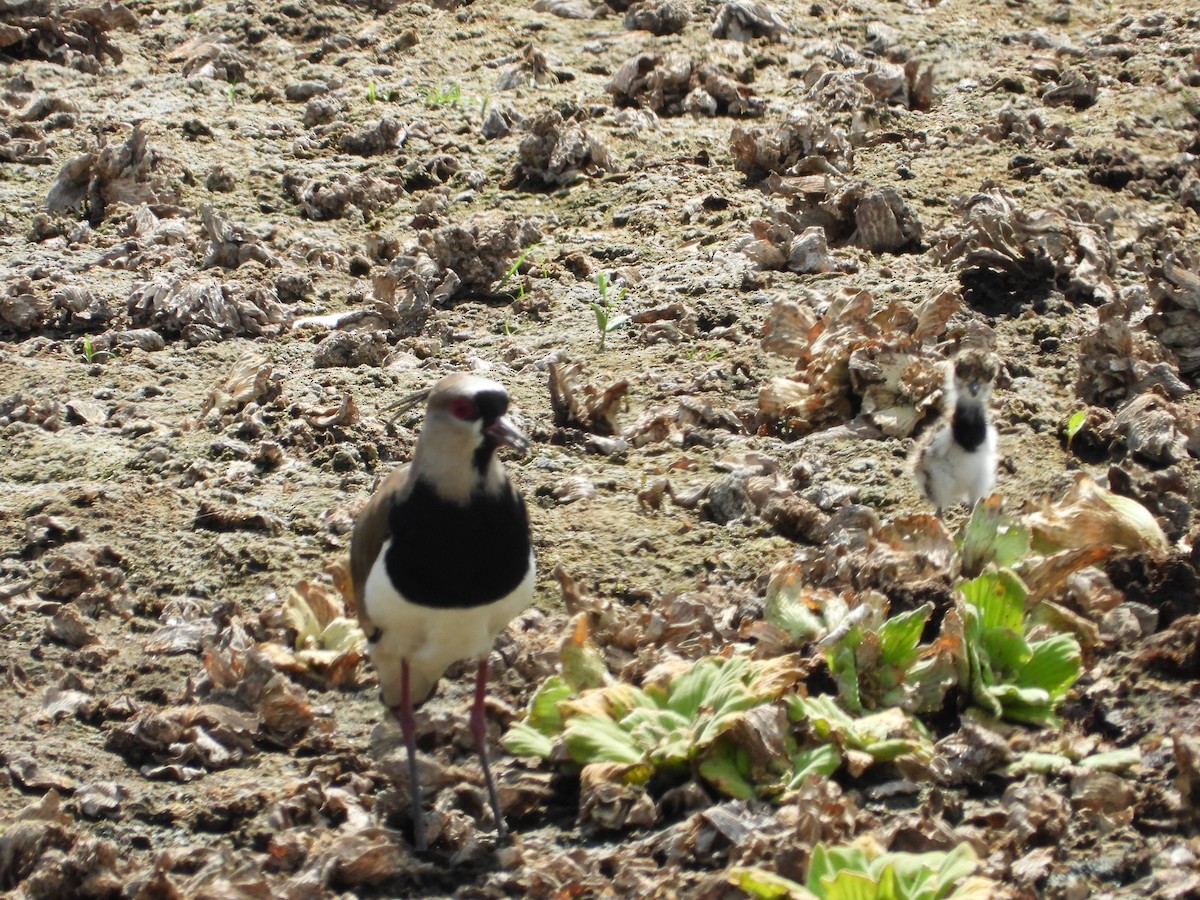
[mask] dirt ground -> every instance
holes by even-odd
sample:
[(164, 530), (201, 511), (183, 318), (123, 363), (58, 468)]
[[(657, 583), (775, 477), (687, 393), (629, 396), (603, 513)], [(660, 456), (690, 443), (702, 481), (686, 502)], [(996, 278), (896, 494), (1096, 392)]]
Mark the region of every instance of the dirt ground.
[[(586, 2), (129, 2), (92, 8), (63, 0), (30, 0), (0, 8), (0, 658), (6, 714), (0, 724), (0, 889), (31, 897), (738, 896), (729, 867), (759, 864), (800, 880), (813, 843), (871, 835), (897, 851), (973, 846), (998, 895), (1068, 897), (1200, 896), (1200, 747), (1200, 657), (1192, 508), (1200, 491), (1195, 395), (1200, 191), (1200, 20), (1179, 8), (1144, 2), (772, 2), (780, 26), (744, 40), (711, 34), (723, 4), (702, 0), (638, 5), (691, 17), (668, 35), (626, 27), (625, 12)], [(423, 773), (436, 841), (426, 856), (411, 852), (403, 756), (364, 659), (299, 660), (283, 609), (292, 591), (331, 599), (354, 515), (378, 478), (411, 453), (420, 414), (389, 424), (388, 406), (451, 371), (479, 371), (506, 384), (534, 451), (505, 465), (528, 499), (538, 561), (537, 598), (493, 654), (493, 738), (518, 719), (570, 630), (556, 569), (590, 602), (667, 618), (681, 600), (708, 611), (703, 653), (746, 653), (774, 566), (834, 543), (821, 529), (853, 507), (885, 521), (929, 511), (905, 463), (936, 402), (889, 430), (857, 370), (782, 347), (788, 300), (818, 319), (862, 290), (879, 310), (913, 310), (943, 294), (954, 304), (937, 331), (900, 349), (933, 365), (972, 341), (991, 343), (1004, 361), (993, 404), (1002, 458), (996, 490), (1012, 511), (1062, 496), (1082, 472), (1151, 508), (1171, 543), (1158, 557), (1107, 548), (1106, 585), (1158, 621), (1130, 638), (1097, 629), (1058, 729), (1002, 728), (1011, 750), (1139, 751), (1141, 761), (1097, 786), (1084, 771), (990, 772), (969, 784), (945, 784), (881, 767), (768, 800), (728, 800), (695, 779), (651, 789), (649, 820), (610, 827), (580, 811), (580, 778), (569, 769), (493, 751), (514, 841), (497, 848), (466, 726), (468, 678), (449, 678), (422, 714)], [(747, 472), (803, 499), (810, 517), (772, 515), (747, 487)], [(679, 647), (650, 638), (641, 657), (604, 647), (611, 668), (638, 677)], [(887, 585), (893, 604), (949, 595), (949, 576)], [(1133, 398), (1158, 397), (1149, 439), (1120, 417)], [(967, 720), (953, 701), (928, 723), (937, 739), (959, 734)], [(609, 315), (633, 317), (600, 339), (597, 275), (608, 280)], [(859, 324), (880, 354), (897, 352), (890, 327)], [(776, 405), (771, 386), (801, 383), (812, 402)], [(816, 222), (826, 243), (802, 259), (792, 240)], [(1068, 447), (1067, 422), (1082, 409), (1088, 420)], [(683, 59), (682, 82), (654, 78)], [(937, 378), (904, 402), (929, 398)]]

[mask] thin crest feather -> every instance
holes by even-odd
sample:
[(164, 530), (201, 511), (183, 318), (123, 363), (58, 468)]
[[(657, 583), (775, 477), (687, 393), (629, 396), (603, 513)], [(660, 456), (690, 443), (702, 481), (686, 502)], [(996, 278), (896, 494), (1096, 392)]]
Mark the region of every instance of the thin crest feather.
[(383, 408), (381, 412), (392, 412), (393, 414), (388, 421), (388, 425), (392, 426), (400, 416), (414, 408), (427, 402), (433, 388), (428, 387), (422, 390), (409, 395)]

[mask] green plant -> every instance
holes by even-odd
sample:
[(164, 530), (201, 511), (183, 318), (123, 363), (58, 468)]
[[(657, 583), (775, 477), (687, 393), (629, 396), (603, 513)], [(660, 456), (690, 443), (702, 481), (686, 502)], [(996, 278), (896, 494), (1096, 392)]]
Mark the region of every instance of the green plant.
[(827, 665), (838, 686), (840, 700), (851, 713), (896, 705), (910, 711), (934, 711), (941, 708), (946, 693), (956, 677), (956, 668), (948, 653), (938, 645), (920, 645), (920, 639), (934, 607), (929, 603), (890, 618), (887, 598), (877, 592), (864, 592), (855, 607), (850, 607), (842, 595), (829, 592), (816, 592), (803, 588), (788, 569), (774, 576), (768, 586), (764, 617), (766, 622), (783, 630), (795, 645), (819, 639), (824, 646)]
[(226, 85), (225, 91), (229, 104), (232, 105), (235, 103), (239, 89), (237, 83), (232, 81)]
[(1068, 420), (1067, 427), (1067, 447), (1070, 448), (1073, 439), (1083, 427), (1087, 418), (1087, 413), (1086, 409), (1081, 409), (1072, 414)]
[(797, 694), (786, 697), (789, 720), (805, 723), (813, 738), (821, 742), (833, 742), (845, 752), (866, 754), (857, 758), (855, 767), (861, 769), (873, 762), (887, 762), (903, 757), (912, 757), (925, 763), (932, 758), (933, 746), (930, 736), (919, 720), (896, 707), (857, 717), (843, 710), (832, 696), (804, 697)]
[(961, 844), (949, 852), (910, 853), (886, 851), (867, 837), (847, 846), (833, 847), (820, 843), (813, 848), (805, 886), (763, 869), (738, 866), (730, 871), (729, 881), (756, 898), (808, 900), (982, 900), (991, 896), (997, 885), (989, 879), (972, 876), (978, 866), (977, 856), (968, 844)]
[(1028, 557), (1031, 543), (1029, 530), (1003, 512), (999, 499), (994, 496), (976, 503), (968, 520), (961, 530), (956, 541), (959, 551), (961, 572), (966, 577), (975, 577), (990, 564), (1003, 568), (1011, 567)]
[(423, 89), (422, 98), (427, 107), (443, 106), (455, 106), (461, 101), (461, 84), (454, 82), (437, 86), (429, 86)]
[[(528, 257), (535, 252), (539, 252), (542, 245), (539, 241), (525, 248), (510, 266), (496, 288), (497, 292), (501, 292), (509, 282), (518, 276)], [(515, 299), (523, 299), (525, 292), (524, 282), (517, 277), (517, 288)], [(540, 260), (544, 274), (546, 269), (545, 259)]]
[[(781, 789), (781, 779), (794, 779), (797, 770), (831, 772), (840, 760), (826, 753), (797, 760), (795, 747), (779, 728), (780, 745), (785, 751), (776, 759), (757, 759), (748, 746), (747, 713), (758, 708), (774, 706), (800, 676), (789, 656), (761, 662), (741, 657), (730, 658), (708, 657), (697, 661), (665, 683), (638, 688), (621, 682), (584, 688), (608, 677), (595, 671), (595, 658), (587, 666), (564, 659), (564, 674), (547, 678), (531, 700), (525, 721), (512, 727), (501, 743), (513, 754), (553, 758), (560, 741), (567, 757), (577, 764), (611, 763), (640, 767), (669, 778), (680, 778), (695, 773), (729, 796), (748, 797)], [(783, 726), (782, 711), (763, 714), (779, 716), (778, 724)], [(579, 672), (591, 672), (581, 681)]]
[(376, 102), (377, 97), (376, 86), (374, 81), (369, 82), (366, 95), (368, 103), (373, 104)]
[(365, 637), (357, 621), (345, 615), (343, 607), (329, 591), (302, 582), (299, 587), (291, 592), (283, 607), (283, 621), (295, 631), (294, 648), (298, 656), (304, 654), (316, 661), (328, 662), (349, 649), (360, 648), (365, 645)]
[(1057, 634), (1031, 643), (1025, 636), (1025, 603), (1027, 591), (1020, 578), (1009, 569), (993, 569), (959, 585), (957, 614), (947, 614), (946, 626), (953, 627), (961, 622), (964, 656), (962, 660), (961, 683), (968, 686), (970, 698), (986, 712), (998, 718), (1042, 726), (1059, 725), (1055, 711), (1082, 672), (1081, 651), (1077, 639), (1071, 634)]
[(605, 341), (607, 334), (629, 323), (630, 317), (626, 315), (612, 316), (612, 307), (623, 300), (627, 292), (627, 288), (622, 285), (614, 298), (609, 295), (610, 281), (605, 273), (599, 272), (596, 277), (596, 281), (599, 294), (599, 301), (592, 301), (590, 305), (595, 316), (598, 329), (600, 333), (598, 349), (602, 352), (605, 347)]
[(93, 338), (89, 335), (85, 335), (81, 341), (81, 352), (85, 361), (90, 364), (96, 362), (109, 358), (115, 355), (111, 350), (97, 350), (94, 345)]

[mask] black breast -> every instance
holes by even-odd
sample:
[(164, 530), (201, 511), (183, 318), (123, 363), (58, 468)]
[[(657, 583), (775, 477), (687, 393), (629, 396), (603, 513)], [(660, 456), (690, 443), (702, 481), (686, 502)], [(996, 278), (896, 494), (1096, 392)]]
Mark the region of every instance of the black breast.
[(968, 452), (976, 450), (985, 440), (987, 431), (987, 422), (982, 406), (975, 404), (960, 404), (956, 405), (952, 420), (952, 431), (955, 442)]
[(390, 579), (399, 593), (409, 601), (424, 606), (444, 608), (465, 608), (489, 604), (506, 596), (524, 579), (528, 571), (531, 541), (524, 499), (508, 488), (495, 497), (477, 492), (465, 506), (443, 500), (422, 480), (418, 480), (406, 500), (392, 508), (389, 521), (392, 541), (385, 562)]

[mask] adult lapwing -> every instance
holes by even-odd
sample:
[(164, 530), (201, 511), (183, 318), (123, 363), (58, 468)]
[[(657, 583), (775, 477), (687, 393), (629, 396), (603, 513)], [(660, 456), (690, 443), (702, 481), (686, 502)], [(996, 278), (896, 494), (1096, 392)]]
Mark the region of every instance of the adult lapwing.
[(486, 749), (485, 697), (489, 654), (499, 633), (531, 600), (535, 579), (535, 565), (525, 501), (508, 479), (496, 452), (504, 444), (524, 453), (530, 442), (506, 415), (510, 397), (499, 383), (470, 374), (454, 374), (393, 406), (402, 412), (426, 401), (426, 417), (410, 463), (391, 472), (369, 500), (355, 524), (351, 545), (351, 573), (358, 615), (368, 640), (368, 651), (379, 678), (383, 702), (400, 723), (408, 756), (415, 847), (425, 850), (426, 842), (416, 758), (414, 709), (430, 697), (448, 666), (459, 659), (478, 658), (470, 725), (500, 837), (506, 832)]

